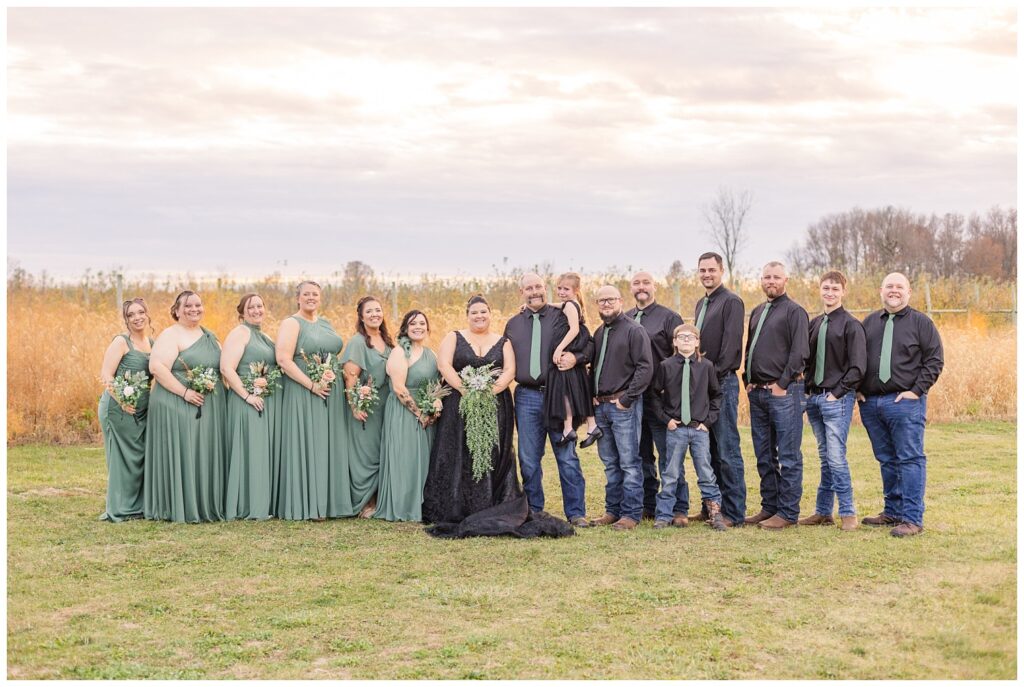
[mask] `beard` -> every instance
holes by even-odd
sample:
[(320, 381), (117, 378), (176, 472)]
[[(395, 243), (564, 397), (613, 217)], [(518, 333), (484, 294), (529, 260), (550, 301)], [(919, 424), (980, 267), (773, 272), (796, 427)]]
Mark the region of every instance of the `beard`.
[(615, 320), (622, 313), (619, 311), (606, 315), (599, 313), (600, 318), (605, 324), (609, 324)]

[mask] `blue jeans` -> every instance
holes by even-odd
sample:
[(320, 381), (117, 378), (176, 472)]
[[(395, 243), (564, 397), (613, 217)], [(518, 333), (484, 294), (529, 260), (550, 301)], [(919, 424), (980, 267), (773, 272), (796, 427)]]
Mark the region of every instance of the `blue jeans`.
[(641, 517), (643, 496), (643, 480), (639, 450), (639, 431), (643, 409), (643, 400), (639, 397), (629, 409), (621, 410), (612, 402), (600, 403), (595, 409), (595, 421), (604, 434), (598, 441), (598, 451), (605, 468), (606, 484), (605, 510), (609, 514), (638, 521)]
[(687, 448), (690, 449), (702, 499), (721, 503), (721, 495), (711, 465), (709, 432), (703, 431), (688, 427), (681, 426), (674, 430), (666, 430), (666, 445), (668, 457), (662, 473), (662, 491), (658, 494), (656, 520), (671, 520), (675, 512), (686, 515), (686, 511), (675, 510), (676, 504), (677, 484), (681, 474)]
[(793, 522), (798, 520), (802, 493), (803, 461), (800, 448), (802, 437), (802, 420), (805, 401), (804, 384), (801, 380), (790, 383), (784, 396), (773, 396), (768, 389), (754, 388), (749, 393), (751, 432), (760, 480), (761, 509)]
[(821, 470), (821, 476), (816, 499), (816, 515), (831, 516), (837, 498), (840, 516), (851, 516), (855, 515), (852, 484), (846, 453), (846, 444), (853, 412), (855, 392), (849, 392), (839, 399), (827, 400), (827, 392), (807, 397), (806, 414), (816, 438)]
[(861, 418), (872, 445), (874, 455), (880, 464), (884, 498), (884, 514), (901, 521), (923, 526), (924, 500), (926, 477), (926, 457), (924, 453), (924, 433), (926, 418), (926, 396), (913, 400), (904, 398), (898, 403), (894, 402), (896, 393), (877, 396), (871, 396), (859, 404)]
[[(667, 458), (666, 439), (666, 425), (655, 416), (645, 396), (644, 410), (642, 419), (639, 449), (643, 476), (643, 510), (654, 514), (659, 494), (659, 481), (658, 474), (666, 469)], [(689, 491), (685, 476), (685, 469), (681, 467), (677, 489), (676, 512), (687, 513), (689, 508)], [(655, 460), (655, 448), (657, 452), (657, 464)]]
[(731, 372), (719, 381), (722, 394), (719, 416), (716, 422), (710, 429), (710, 442), (711, 464), (718, 485), (721, 491), (723, 517), (735, 523), (742, 523), (746, 515), (746, 489), (743, 459), (740, 447), (740, 439), (737, 423), (739, 384), (737, 372)]
[(585, 483), (574, 441), (559, 447), (554, 444), (561, 436), (561, 431), (549, 431), (549, 421), (544, 412), (544, 391), (517, 386), (514, 395), (514, 404), (518, 436), (517, 449), (524, 490), (530, 509), (534, 511), (543, 510), (545, 501), (542, 482), (543, 474), (541, 463), (545, 446), (545, 438), (549, 439), (555, 458), (561, 487), (565, 516), (570, 520), (577, 517), (585, 517)]

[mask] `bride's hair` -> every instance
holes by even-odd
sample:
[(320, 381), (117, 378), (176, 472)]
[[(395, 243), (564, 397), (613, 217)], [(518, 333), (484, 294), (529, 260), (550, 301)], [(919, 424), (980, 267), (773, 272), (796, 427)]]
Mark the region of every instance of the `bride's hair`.
[(479, 293), (474, 295), (469, 299), (467, 303), (466, 310), (468, 315), (471, 306), (477, 303), (483, 303), (490, 310), (489, 304), (482, 294)]

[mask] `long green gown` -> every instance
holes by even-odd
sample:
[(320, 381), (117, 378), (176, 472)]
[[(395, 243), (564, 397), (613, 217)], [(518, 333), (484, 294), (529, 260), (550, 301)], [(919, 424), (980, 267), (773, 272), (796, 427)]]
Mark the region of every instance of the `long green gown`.
[[(206, 393), (200, 417), (196, 418), (197, 408), (178, 395), (166, 389), (157, 381), (152, 391), (149, 406), (144, 479), (144, 509), (146, 518), (179, 522), (205, 522), (225, 520), (224, 500), (226, 475), (225, 442), (226, 389), (219, 382), (213, 392)], [(219, 370), (220, 348), (213, 333), (204, 327), (202, 336), (175, 359), (170, 371), (181, 383), (187, 385), (184, 362), (190, 369), (202, 366)]]
[[(99, 400), (98, 415), (104, 439), (108, 477), (105, 512), (99, 517), (103, 521), (118, 522), (143, 516), (143, 479), (149, 388), (147, 384), (136, 407), (135, 417), (124, 412), (108, 392), (104, 391)], [(137, 350), (134, 346), (129, 335), (121, 334), (130, 349), (122, 356), (114, 376), (119, 376), (127, 372), (144, 372), (151, 379), (148, 369), (150, 354)]]
[[(336, 382), (326, 403), (307, 388), (283, 375), (276, 422), (278, 426), (275, 462), (273, 476), (273, 496), (272, 511), (278, 518), (292, 520), (320, 519), (328, 517), (328, 487), (331, 474), (330, 450), (337, 413), (331, 410), (337, 405), (342, 386), (341, 376), (338, 372)], [(306, 368), (302, 355), (303, 350), (311, 361), (314, 353), (330, 353), (336, 355), (343, 348), (343, 341), (326, 319), (320, 318), (314, 323), (300, 317), (292, 316), (300, 325), (293, 360), (305, 374)]]
[(359, 379), (360, 384), (366, 383), (372, 376), (373, 386), (377, 388), (379, 400), (364, 424), (354, 418), (349, 406), (343, 414), (348, 436), (348, 461), (352, 511), (346, 515), (356, 515), (377, 491), (379, 478), (380, 456), (384, 414), (383, 410), (390, 394), (385, 364), (392, 349), (386, 345), (383, 354), (368, 345), (364, 336), (356, 335), (349, 342), (341, 359), (341, 363), (352, 362), (362, 370)]
[[(271, 475), (278, 397), (273, 395), (264, 398), (264, 408), (262, 415), (235, 392), (227, 390), (227, 457), (228, 467), (225, 506), (227, 519), (268, 519), (271, 514)], [(274, 342), (255, 325), (243, 322), (250, 331), (250, 337), (235, 372), (243, 379), (250, 373), (250, 362), (264, 362), (272, 369), (277, 367)]]
[[(391, 521), (422, 521), (421, 506), (435, 429), (434, 425), (423, 428), (415, 416), (399, 401), (389, 380), (390, 393), (385, 404), (381, 450), (377, 507), (374, 517)], [(408, 368), (406, 387), (414, 399), (423, 386), (438, 379), (439, 375), (434, 354), (425, 347), (420, 358)]]

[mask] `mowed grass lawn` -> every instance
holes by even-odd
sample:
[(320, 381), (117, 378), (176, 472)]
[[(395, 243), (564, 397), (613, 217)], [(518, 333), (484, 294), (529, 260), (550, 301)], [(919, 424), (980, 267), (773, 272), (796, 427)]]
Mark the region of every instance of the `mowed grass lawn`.
[[(105, 486), (104, 456), (101, 448), (17, 447), (8, 452), (8, 678), (1014, 678), (1016, 674), (1016, 456), (1014, 423), (930, 426), (926, 528), (924, 536), (898, 541), (884, 529), (795, 528), (774, 534), (749, 527), (717, 534), (703, 525), (657, 532), (646, 522), (631, 534), (591, 528), (565, 540), (433, 540), (417, 525), (351, 520), (322, 523), (252, 522), (182, 525), (137, 521), (116, 525), (99, 522)], [(862, 428), (851, 429), (851, 458), (858, 515), (874, 514), (881, 508), (880, 476)], [(594, 450), (583, 451), (591, 516), (603, 511), (603, 474)], [(813, 437), (806, 433), (803, 514), (811, 513), (819, 470)], [(743, 430), (750, 513), (759, 503), (748, 430)], [(561, 513), (557, 479), (551, 454), (545, 458), (548, 511)]]

